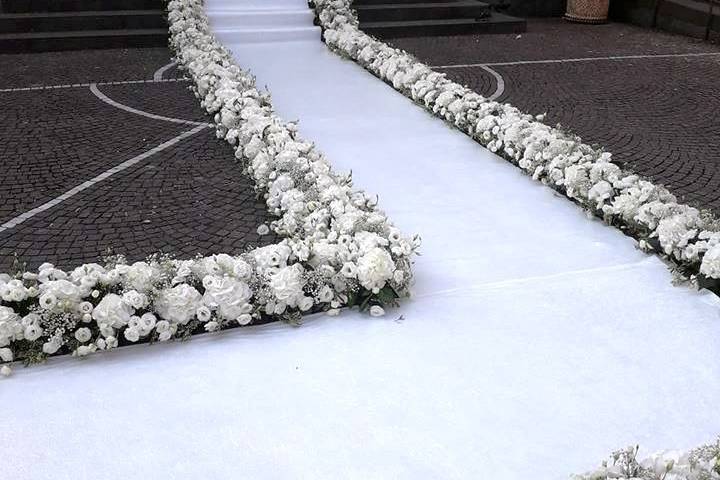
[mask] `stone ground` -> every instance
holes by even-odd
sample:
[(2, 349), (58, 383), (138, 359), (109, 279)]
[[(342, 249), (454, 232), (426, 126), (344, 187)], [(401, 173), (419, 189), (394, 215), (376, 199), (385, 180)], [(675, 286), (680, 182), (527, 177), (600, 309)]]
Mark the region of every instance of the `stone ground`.
[(586, 142), (599, 145), (612, 152), (615, 160), (669, 188), (686, 202), (720, 212), (720, 90), (717, 80), (720, 76), (720, 47), (692, 39), (621, 24), (611, 24), (595, 26), (574, 24), (558, 19), (529, 20), (527, 32), (521, 35), (494, 35), (406, 38), (389, 40), (393, 45), (411, 52), (423, 61), (446, 73), (448, 77), (481, 93), (512, 104), (524, 111), (535, 114), (547, 113), (546, 124), (559, 124), (582, 136)]
[[(164, 48), (8, 55), (0, 55), (0, 198), (0, 273), (11, 269), (15, 255), (31, 269), (47, 261), (63, 268), (97, 260), (109, 253), (126, 255), (129, 260), (139, 260), (158, 251), (185, 258), (198, 254), (231, 253), (277, 241), (272, 235), (261, 237), (255, 232), (259, 224), (271, 221), (262, 202), (256, 199), (251, 180), (243, 175), (229, 145), (215, 137), (213, 128), (204, 128), (181, 139), (176, 137), (199, 126), (191, 123), (177, 123), (132, 113), (102, 101), (87, 84), (99, 81), (98, 90), (117, 103), (149, 113), (192, 122), (210, 122), (175, 67), (165, 70), (162, 81), (153, 81), (158, 69), (170, 63), (170, 52)], [(68, 197), (62, 195), (109, 170), (112, 175)], [(110, 170), (150, 150), (149, 154), (118, 173)], [(163, 150), (150, 151), (170, 140)], [(131, 82), (141, 80), (147, 82), (107, 84), (111, 82)]]

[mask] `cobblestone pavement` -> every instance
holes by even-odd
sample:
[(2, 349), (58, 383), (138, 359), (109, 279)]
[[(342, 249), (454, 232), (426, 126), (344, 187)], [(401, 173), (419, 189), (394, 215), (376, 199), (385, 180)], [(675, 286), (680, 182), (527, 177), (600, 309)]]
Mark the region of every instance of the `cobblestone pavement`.
[(508, 102), (529, 113), (547, 113), (546, 124), (559, 124), (581, 136), (586, 142), (599, 145), (612, 152), (615, 160), (671, 189), (684, 201), (720, 212), (720, 91), (717, 81), (720, 76), (720, 47), (692, 39), (621, 24), (595, 26), (572, 24), (559, 19), (541, 19), (528, 22), (528, 32), (522, 35), (499, 35), (393, 39), (393, 44), (414, 54), (430, 65), (437, 66), (451, 78), (487, 96), (496, 95), (499, 101)]
[[(99, 84), (98, 90), (113, 101), (147, 113), (192, 122), (209, 122), (175, 67), (165, 70), (163, 78), (177, 81), (151, 82), (159, 69), (171, 61), (168, 49), (138, 49), (48, 53), (25, 55), (0, 55), (0, 161), (0, 273), (10, 270), (16, 256), (31, 269), (47, 261), (66, 268), (98, 260), (109, 253), (126, 255), (131, 262), (161, 251), (184, 259), (198, 254), (238, 253), (248, 248), (278, 241), (273, 235), (260, 237), (256, 231), (258, 225), (271, 221), (262, 201), (257, 199), (250, 179), (243, 175), (230, 147), (215, 137), (213, 129), (188, 123), (175, 123), (139, 115), (106, 103), (86, 86), (53, 89), (11, 90), (28, 87), (147, 80), (147, 83)], [(107, 173), (113, 174), (95, 183), (82, 184)], [(63, 195), (76, 189), (72, 196)]]

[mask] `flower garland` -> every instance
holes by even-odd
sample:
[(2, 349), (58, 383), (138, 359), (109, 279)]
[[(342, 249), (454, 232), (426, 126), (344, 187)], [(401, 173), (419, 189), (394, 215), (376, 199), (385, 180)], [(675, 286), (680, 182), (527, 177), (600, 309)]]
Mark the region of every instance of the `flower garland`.
[(374, 315), (383, 315), (383, 307), (406, 295), (412, 280), (411, 258), (420, 244), (419, 237), (405, 238), (377, 207), (377, 201), (364, 192), (353, 188), (350, 176), (336, 174), (313, 144), (298, 137), (296, 124), (283, 122), (274, 112), (268, 94), (257, 91), (253, 77), (236, 66), (230, 53), (211, 35), (201, 0), (174, 0), (168, 3), (171, 43), (179, 63), (194, 80), (193, 90), (207, 112), (214, 115), (217, 135), (235, 147), (235, 157), (242, 162), (271, 213), (277, 217), (269, 226), (284, 239), (279, 243), (234, 256), (223, 254), (182, 261), (157, 255), (129, 265), (120, 256), (104, 266), (91, 262), (66, 272), (46, 262), (36, 271), (0, 275), (0, 375), (10, 375), (9, 362), (21, 360), (29, 364), (38, 362), (53, 354), (67, 353), (79, 356), (138, 342), (162, 341), (275, 319), (297, 323), (303, 313), (324, 311), (335, 316), (343, 306), (358, 306)]
[(599, 480), (622, 479), (649, 480), (720, 480), (720, 437), (716, 443), (703, 446), (687, 452), (672, 451), (657, 453), (643, 460), (637, 460), (638, 446), (630, 447), (615, 452), (595, 470), (581, 475), (572, 476), (572, 480)]
[(326, 44), (334, 51), (353, 60), (429, 111), (450, 123), (493, 152), (512, 162), (534, 178), (564, 194), (590, 212), (639, 240), (639, 247), (648, 252), (653, 251), (676, 264), (681, 274), (695, 285), (720, 293), (720, 222), (710, 213), (682, 204), (665, 188), (622, 169), (612, 162), (611, 154), (583, 143), (578, 137), (541, 123), (542, 116), (533, 117), (510, 105), (488, 100), (475, 92), (446, 78), (445, 74), (436, 72), (406, 52), (389, 46), (359, 30), (357, 18), (349, 0), (314, 0), (314, 7)]
[[(720, 222), (710, 213), (682, 204), (666, 189), (612, 163), (611, 154), (585, 144), (578, 137), (541, 123), (542, 116), (533, 117), (510, 105), (491, 101), (435, 71), (406, 52), (392, 47), (362, 32), (350, 0), (312, 0), (318, 22), (322, 28), (324, 42), (335, 52), (354, 61), (430, 112), (450, 123), (493, 152), (508, 160), (536, 179), (562, 193), (592, 214), (637, 239), (642, 250), (655, 253), (676, 265), (679, 276), (694, 285), (720, 294)], [(717, 444), (704, 446), (687, 453), (660, 453), (642, 461), (636, 459), (637, 447), (618, 451), (596, 471), (574, 477), (578, 480), (604, 480), (614, 478), (649, 480), (720, 480), (720, 439)]]

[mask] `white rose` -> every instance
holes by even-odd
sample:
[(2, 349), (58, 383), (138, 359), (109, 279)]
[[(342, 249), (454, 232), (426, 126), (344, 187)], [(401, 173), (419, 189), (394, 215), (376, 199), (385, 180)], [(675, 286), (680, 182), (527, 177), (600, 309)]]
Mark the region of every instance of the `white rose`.
[(8, 348), (0, 348), (0, 360), (4, 362), (12, 362), (14, 358), (13, 352)]
[(211, 318), (212, 313), (208, 307), (203, 305), (197, 309), (196, 315), (198, 319), (202, 322), (208, 322)]
[(384, 309), (380, 306), (378, 305), (372, 305), (369, 311), (371, 316), (375, 317), (379, 317), (384, 315), (385, 313)]
[(124, 336), (128, 341), (133, 342), (133, 343), (138, 341), (140, 337), (140, 335), (139, 331), (135, 328), (127, 328), (124, 332)]
[(243, 326), (248, 325), (252, 322), (252, 317), (249, 313), (245, 313), (243, 314), (242, 314), (236, 319), (239, 325)]
[(306, 296), (307, 297), (302, 297), (302, 298), (298, 304), (299, 308), (303, 311), (307, 311), (311, 308), (312, 308), (314, 302), (313, 301), (312, 297), (308, 297)]
[(135, 290), (129, 290), (122, 295), (123, 301), (135, 309), (139, 309), (143, 308), (148, 305), (148, 300), (147, 296)]
[(151, 313), (144, 313), (140, 318), (139, 326), (142, 336), (149, 334), (152, 329), (156, 326), (157, 320), (156, 316)]
[(83, 343), (89, 341), (91, 338), (92, 334), (90, 329), (85, 327), (81, 328), (80, 328), (75, 332), (74, 336), (78, 341)]
[(244, 280), (248, 278), (252, 274), (252, 270), (249, 264), (243, 260), (237, 260), (234, 265), (233, 270), (234, 275), (239, 279)]
[(172, 335), (171, 331), (167, 330), (162, 332), (161, 332), (158, 339), (162, 342), (168, 341), (172, 336)]
[(155, 310), (162, 318), (173, 323), (186, 324), (194, 317), (201, 300), (202, 296), (196, 289), (189, 285), (184, 283), (171, 288), (163, 290), (159, 293), (155, 301)]
[(12, 374), (12, 370), (9, 366), (5, 365), (4, 364), (1, 368), (0, 366), (0, 375), (7, 377), (11, 375)]
[(89, 301), (84, 301), (79, 304), (79, 311), (83, 314), (91, 314), (94, 307), (93, 307), (92, 303), (88, 302)]
[(318, 298), (320, 302), (329, 302), (333, 299), (334, 295), (332, 288), (327, 285), (325, 285), (320, 291), (318, 295)]
[(110, 293), (103, 298), (93, 310), (92, 317), (96, 321), (99, 326), (107, 326), (117, 328), (127, 325), (133, 313), (132, 307), (123, 301), (119, 295)]
[(51, 355), (57, 352), (60, 348), (62, 346), (60, 342), (55, 339), (53, 339), (43, 344), (43, 352), (49, 355)]

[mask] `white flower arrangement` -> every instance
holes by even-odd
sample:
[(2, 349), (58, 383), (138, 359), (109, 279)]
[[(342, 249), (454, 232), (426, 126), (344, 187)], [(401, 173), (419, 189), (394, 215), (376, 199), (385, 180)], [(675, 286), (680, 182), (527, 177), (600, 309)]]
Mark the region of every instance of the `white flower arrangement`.
[(217, 137), (228, 140), (273, 215), (277, 217), (268, 228), (285, 238), (280, 242), (234, 256), (222, 254), (188, 260), (178, 260), (158, 255), (129, 265), (120, 257), (110, 260), (106, 265), (86, 264), (67, 272), (47, 263), (40, 266), (37, 273), (21, 271), (0, 276), (0, 375), (10, 375), (10, 361), (38, 362), (50, 355), (65, 353), (81, 356), (143, 341), (155, 342), (277, 319), (297, 323), (302, 313), (323, 312), (336, 316), (341, 307), (358, 306), (375, 316), (383, 313), (383, 307), (408, 294), (412, 279), (411, 260), (420, 243), (419, 237), (405, 238), (390, 222), (372, 197), (353, 187), (350, 175), (337, 175), (313, 144), (300, 138), (294, 123), (285, 123), (274, 113), (268, 94), (257, 91), (253, 77), (236, 65), (230, 53), (211, 35), (201, 0), (172, 0), (168, 5), (171, 42), (180, 65), (194, 81), (193, 90), (207, 112), (215, 117)]
[[(333, 51), (354, 61), (430, 112), (450, 123), (493, 152), (512, 162), (534, 178), (562, 193), (593, 214), (637, 239), (642, 250), (655, 253), (677, 265), (681, 276), (695, 285), (720, 294), (720, 222), (710, 213), (682, 204), (666, 189), (621, 168), (611, 161), (611, 154), (583, 143), (580, 138), (541, 123), (542, 116), (536, 117), (523, 113), (513, 106), (492, 101), (448, 79), (402, 50), (393, 48), (361, 31), (350, 0), (311, 0), (326, 43)], [(633, 479), (642, 480), (720, 480), (720, 439), (717, 444), (705, 446), (684, 454), (672, 453), (657, 454), (643, 461), (636, 461), (637, 447), (618, 451), (596, 471), (575, 478), (579, 480)]]
[(393, 48), (361, 31), (350, 0), (314, 0), (313, 5), (326, 43), (333, 51), (351, 59), (429, 111), (450, 123), (493, 152), (507, 159), (538, 180), (562, 193), (592, 213), (637, 239), (644, 250), (653, 251), (676, 264), (681, 274), (697, 285), (720, 294), (720, 223), (713, 215), (682, 204), (666, 189), (621, 168), (611, 161), (611, 154), (583, 143), (580, 138), (541, 123), (538, 118), (523, 113), (511, 105), (490, 101), (469, 89), (450, 80), (402, 50)]
[(581, 475), (572, 476), (572, 480), (600, 480), (623, 479), (646, 480), (720, 480), (720, 438), (716, 443), (703, 446), (687, 452), (669, 451), (656, 453), (642, 460), (637, 460), (638, 446), (630, 447), (615, 452), (596, 469)]

